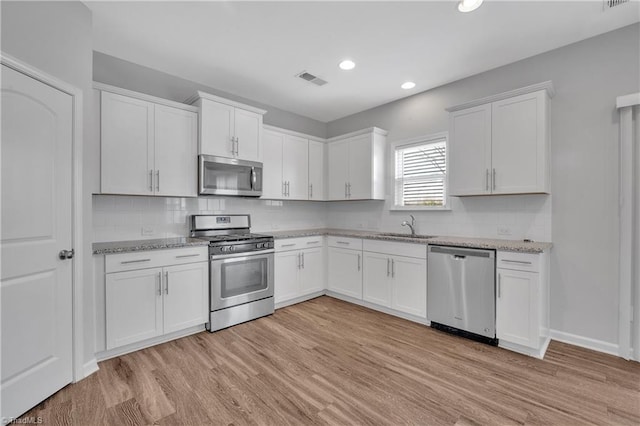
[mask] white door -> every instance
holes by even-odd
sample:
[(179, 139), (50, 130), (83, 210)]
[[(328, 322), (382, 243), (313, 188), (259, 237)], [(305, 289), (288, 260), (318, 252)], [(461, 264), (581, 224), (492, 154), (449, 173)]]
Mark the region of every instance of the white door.
[(197, 196), (197, 113), (161, 105), (155, 105), (154, 124), (155, 132), (155, 195), (176, 196)]
[(343, 200), (347, 198), (348, 171), (349, 159), (348, 140), (335, 142), (328, 144), (328, 200)]
[(392, 258), (392, 296), (391, 307), (397, 310), (426, 319), (427, 296), (426, 292), (427, 282), (427, 267), (425, 259), (421, 259), (396, 256)]
[(325, 168), (325, 144), (321, 142), (309, 140), (308, 162), (309, 172), (309, 200), (316, 200), (321, 201), (325, 200), (324, 170)]
[(289, 135), (285, 135), (284, 143), (282, 152), (283, 162), (283, 178), (287, 183), (288, 188), (287, 199), (304, 200), (308, 200), (308, 140), (303, 138)]
[(72, 238), (72, 140), (73, 112), (72, 97), (2, 65), (1, 112), (1, 179), (2, 215), (0, 248), (2, 252), (0, 281), (1, 317), (1, 417), (5, 419), (19, 416), (72, 381), (72, 260), (60, 260), (58, 254), (62, 249), (71, 250)]
[(491, 193), (491, 103), (480, 106), (450, 113), (449, 125), (450, 138), (449, 143), (449, 195), (477, 195)]
[(274, 257), (274, 302), (278, 303), (292, 299), (299, 295), (298, 272), (300, 268), (300, 251), (291, 251), (276, 253)]
[(534, 348), (538, 348), (538, 330), (539, 322), (537, 305), (538, 297), (538, 273), (510, 270), (497, 268), (498, 278), (496, 304), (496, 335), (498, 339)]
[(164, 334), (203, 324), (208, 321), (209, 304), (208, 295), (209, 262), (196, 263), (167, 267), (163, 269), (163, 330)]
[(301, 267), (299, 276), (300, 286), (300, 293), (303, 295), (309, 294), (320, 291), (324, 289), (325, 274), (324, 247), (316, 247), (318, 248), (306, 249), (301, 252)]
[(236, 108), (235, 111), (235, 126), (236, 148), (236, 157), (245, 160), (258, 162), (262, 160), (261, 142), (262, 124), (262, 115), (257, 113)]
[(348, 158), (349, 164), (348, 169), (349, 181), (348, 199), (371, 199), (373, 195), (372, 192), (372, 167), (373, 163), (372, 156), (372, 136), (369, 134), (356, 137), (349, 141), (349, 153)]
[(545, 158), (546, 116), (546, 91), (541, 91), (494, 102), (492, 106), (492, 167), (495, 172), (494, 193), (499, 194), (541, 192), (545, 191)]
[(154, 104), (145, 101), (107, 92), (101, 92), (101, 191), (105, 193), (143, 195), (151, 195), (154, 191), (154, 156), (153, 151), (154, 145), (153, 124)]
[(234, 156), (235, 145), (232, 139), (234, 136), (234, 107), (205, 99), (201, 99), (201, 111), (200, 124), (201, 128), (200, 137), (200, 154), (228, 157), (229, 158)]
[(106, 329), (107, 349), (113, 348), (133, 343), (163, 334), (162, 313), (162, 267), (106, 274)]
[(360, 251), (330, 247), (328, 250), (328, 269), (329, 273), (328, 280), (328, 287), (331, 291), (362, 300), (362, 252)]
[(391, 306), (391, 291), (390, 287), (391, 265), (391, 257), (385, 254), (369, 252), (363, 252), (363, 300), (387, 307)]
[(284, 141), (284, 134), (266, 130), (264, 133), (263, 143), (264, 147), (263, 164), (263, 188), (262, 199), (284, 199), (284, 181), (282, 173), (283, 164), (282, 159), (282, 149)]

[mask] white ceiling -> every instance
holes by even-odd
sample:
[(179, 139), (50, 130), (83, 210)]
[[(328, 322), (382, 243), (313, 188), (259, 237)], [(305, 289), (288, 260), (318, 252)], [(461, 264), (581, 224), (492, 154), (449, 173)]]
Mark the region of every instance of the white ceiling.
[[(456, 1), (434, 2), (233, 2), (86, 2), (93, 13), (94, 50), (203, 84), (214, 88), (325, 122), (333, 120), (602, 33), (640, 21), (640, 2), (634, 1), (603, 12), (603, 1), (535, 2), (509, 1), (488, 1), (474, 12), (465, 14), (457, 12)], [(326, 80), (330, 83), (319, 87), (293, 77), (303, 69)], [(358, 64), (353, 71), (340, 71), (338, 64), (343, 58), (350, 58)], [(403, 90), (399, 86), (409, 79), (417, 84), (413, 90)]]

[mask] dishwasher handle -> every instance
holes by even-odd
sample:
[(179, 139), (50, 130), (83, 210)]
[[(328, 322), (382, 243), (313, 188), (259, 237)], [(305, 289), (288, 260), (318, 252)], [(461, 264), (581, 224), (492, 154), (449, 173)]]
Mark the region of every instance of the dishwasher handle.
[(434, 245), (429, 245), (429, 253), (438, 253), (452, 255), (457, 259), (463, 259), (467, 257), (495, 258), (495, 250), (471, 249), (462, 248), (456, 247), (440, 246)]

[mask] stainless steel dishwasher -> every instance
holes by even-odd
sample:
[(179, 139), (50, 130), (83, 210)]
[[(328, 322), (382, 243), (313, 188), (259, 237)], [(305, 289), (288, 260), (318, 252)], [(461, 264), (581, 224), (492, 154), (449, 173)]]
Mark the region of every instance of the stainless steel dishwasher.
[(495, 251), (433, 245), (429, 245), (428, 254), (427, 305), (428, 316), (431, 327), (495, 345), (497, 341), (495, 331)]

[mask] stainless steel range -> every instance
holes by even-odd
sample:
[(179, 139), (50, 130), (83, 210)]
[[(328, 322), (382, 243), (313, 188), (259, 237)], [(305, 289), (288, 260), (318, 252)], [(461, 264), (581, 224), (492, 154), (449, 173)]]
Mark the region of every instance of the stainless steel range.
[(192, 215), (191, 220), (191, 237), (209, 240), (210, 277), (210, 317), (206, 328), (211, 332), (274, 313), (274, 287), (274, 238), (270, 236), (250, 233), (250, 215)]

